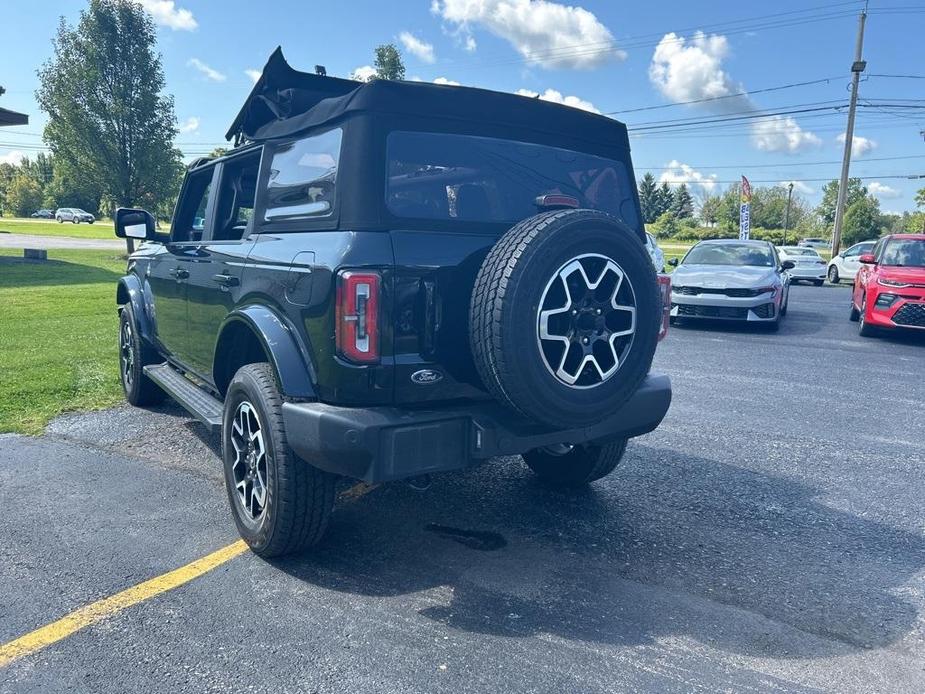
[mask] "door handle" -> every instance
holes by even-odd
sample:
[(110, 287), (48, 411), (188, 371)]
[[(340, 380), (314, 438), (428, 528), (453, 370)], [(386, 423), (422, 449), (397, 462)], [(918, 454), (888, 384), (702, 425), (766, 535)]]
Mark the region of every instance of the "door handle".
[(235, 276), (224, 274), (216, 274), (212, 276), (212, 280), (217, 283), (223, 287), (233, 287), (239, 285), (239, 279)]
[(178, 267), (169, 269), (167, 273), (179, 280), (181, 279), (185, 279), (189, 277), (189, 272), (185, 269)]

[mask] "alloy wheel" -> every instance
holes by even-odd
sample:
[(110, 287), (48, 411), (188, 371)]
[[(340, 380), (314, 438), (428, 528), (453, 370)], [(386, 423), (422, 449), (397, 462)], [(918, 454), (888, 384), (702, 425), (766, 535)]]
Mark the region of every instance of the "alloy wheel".
[(132, 325), (130, 319), (123, 322), (120, 332), (120, 363), (123, 380), (126, 388), (130, 388), (134, 380), (134, 371), (135, 357), (133, 347)]
[(636, 330), (636, 299), (629, 277), (613, 259), (599, 254), (584, 254), (571, 259), (562, 265), (548, 282), (541, 299), (537, 317), (537, 334), (540, 351), (546, 367), (559, 381), (572, 388), (591, 388), (606, 382), (617, 372), (630, 350)]
[(837, 269), (834, 265), (829, 267), (828, 276), (829, 282), (832, 284), (837, 284), (839, 281), (839, 277)]
[(259, 521), (265, 513), (268, 487), (267, 480), (268, 473), (266, 445), (261, 423), (255, 407), (249, 401), (243, 401), (237, 405), (231, 429), (231, 443), (234, 450), (235, 459), (232, 468), (232, 472), (237, 499), (247, 517), (252, 521)]

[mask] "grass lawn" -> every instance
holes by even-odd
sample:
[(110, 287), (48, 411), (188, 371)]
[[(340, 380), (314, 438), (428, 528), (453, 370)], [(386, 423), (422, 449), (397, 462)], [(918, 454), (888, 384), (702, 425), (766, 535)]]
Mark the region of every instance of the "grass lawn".
[(126, 262), (109, 251), (50, 250), (48, 263), (35, 264), (11, 263), (10, 256), (21, 256), (21, 250), (0, 249), (0, 432), (40, 433), (50, 419), (63, 411), (102, 408), (119, 402), (122, 398), (118, 372), (115, 290), (117, 280), (124, 272)]
[(91, 225), (86, 223), (74, 224), (69, 222), (59, 223), (53, 220), (8, 218), (0, 216), (0, 233), (6, 232), (11, 233), (69, 237), (91, 239), (115, 239), (113, 224), (111, 220), (102, 219)]

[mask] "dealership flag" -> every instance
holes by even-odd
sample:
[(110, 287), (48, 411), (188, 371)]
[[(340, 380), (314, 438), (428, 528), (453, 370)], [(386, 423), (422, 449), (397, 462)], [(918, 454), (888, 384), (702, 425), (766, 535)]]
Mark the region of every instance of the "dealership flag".
[(746, 177), (742, 175), (740, 206), (740, 229), (739, 236), (740, 240), (748, 240), (750, 235), (750, 212), (751, 190), (750, 183)]

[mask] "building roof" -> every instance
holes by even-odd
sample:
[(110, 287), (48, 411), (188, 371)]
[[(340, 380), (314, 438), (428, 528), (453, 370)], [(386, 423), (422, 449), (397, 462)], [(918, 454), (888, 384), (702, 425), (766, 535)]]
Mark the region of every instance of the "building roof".
[(409, 81), (376, 80), (361, 82), (300, 72), (289, 66), (278, 47), (270, 57), (261, 75), (227, 133), (226, 139), (258, 141), (287, 137), (333, 122), (348, 114), (363, 112), (385, 113), (416, 118), (430, 117), (568, 135), (573, 138), (630, 148), (625, 125), (613, 119), (571, 107), (529, 97), (468, 87)]
[(28, 125), (28, 115), (12, 111), (0, 107), (0, 126), (5, 126)]

